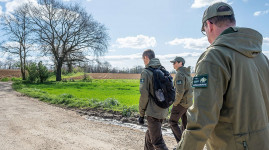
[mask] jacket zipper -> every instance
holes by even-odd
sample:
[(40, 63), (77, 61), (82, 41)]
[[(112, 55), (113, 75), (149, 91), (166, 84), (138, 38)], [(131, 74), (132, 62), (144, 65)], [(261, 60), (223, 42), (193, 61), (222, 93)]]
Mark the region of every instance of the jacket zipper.
[(247, 143), (246, 141), (243, 141), (243, 144), (244, 150), (248, 150)]

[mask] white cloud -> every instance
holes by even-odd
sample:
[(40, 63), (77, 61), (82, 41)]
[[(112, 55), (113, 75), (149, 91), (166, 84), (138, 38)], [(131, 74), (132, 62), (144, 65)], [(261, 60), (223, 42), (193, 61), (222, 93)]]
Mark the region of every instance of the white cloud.
[(255, 11), (253, 15), (255, 16), (259, 16), (262, 12), (260, 11), (256, 11), (256, 13)]
[(265, 44), (269, 44), (269, 37), (264, 37), (263, 42)]
[(185, 48), (187, 49), (198, 50), (205, 50), (209, 45), (209, 41), (208, 43), (207, 37), (203, 37), (201, 38), (196, 39), (192, 38), (185, 38), (179, 39), (177, 38), (172, 41), (166, 43), (166, 44), (171, 45), (181, 45)]
[(269, 8), (268, 10), (262, 11), (258, 11), (254, 12), (254, 14), (252, 15), (257, 16), (264, 15), (269, 13)]
[(18, 7), (25, 3), (30, 2), (35, 5), (37, 5), (37, 0), (12, 0), (14, 1), (7, 2), (6, 5), (6, 11), (7, 13), (12, 12)]
[(109, 49), (111, 50), (108, 50), (108, 52), (115, 52), (117, 50), (113, 49)]
[(136, 37), (132, 37), (118, 38), (116, 41), (117, 44), (115, 45), (113, 45), (113, 47), (124, 48), (142, 49), (143, 49), (151, 47), (154, 47), (156, 45), (156, 41), (155, 37), (151, 37), (143, 35), (137, 35)]
[(227, 0), (194, 0), (194, 2), (191, 7), (192, 8), (200, 8), (205, 7), (217, 2), (223, 2), (227, 3), (229, 1)]
[(11, 0), (9, 0), (0, 0), (0, 2), (7, 2)]

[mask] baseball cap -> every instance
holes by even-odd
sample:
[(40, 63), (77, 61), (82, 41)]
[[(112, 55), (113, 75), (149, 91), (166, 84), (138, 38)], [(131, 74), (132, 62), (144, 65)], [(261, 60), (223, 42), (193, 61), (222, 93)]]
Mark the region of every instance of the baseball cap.
[[(222, 2), (219, 2), (215, 3), (209, 6), (204, 12), (202, 20), (202, 26), (201, 31), (203, 31), (203, 23), (209, 19), (216, 16), (224, 16), (233, 15), (234, 13), (233, 9), (232, 8), (229, 4)], [(224, 11), (218, 12), (218, 9), (223, 6), (226, 6), (230, 8), (230, 10), (226, 11)]]
[(173, 60), (169, 62), (173, 63), (177, 61), (178, 62), (183, 62), (181, 63), (185, 64), (185, 60), (181, 57), (178, 57), (178, 56)]

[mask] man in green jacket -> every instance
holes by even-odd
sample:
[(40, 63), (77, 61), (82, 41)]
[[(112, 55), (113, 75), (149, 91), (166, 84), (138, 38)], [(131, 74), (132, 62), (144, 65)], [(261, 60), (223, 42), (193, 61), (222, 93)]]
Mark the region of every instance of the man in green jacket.
[(167, 117), (169, 108), (165, 109), (161, 108), (155, 104), (153, 100), (151, 95), (154, 95), (153, 82), (153, 72), (147, 69), (145, 69), (150, 67), (154, 68), (157, 68), (161, 66), (159, 59), (155, 58), (155, 54), (154, 51), (149, 49), (150, 50), (145, 50), (142, 56), (145, 66), (141, 74), (140, 83), (140, 92), (141, 94), (139, 104), (139, 114), (140, 112), (139, 122), (140, 124), (144, 124), (144, 118), (145, 114), (147, 116), (148, 130), (146, 131), (145, 140), (145, 144), (144, 149), (147, 150), (168, 150), (168, 149), (163, 139), (161, 129), (162, 124), (163, 120)]
[(181, 140), (178, 144), (177, 149), (183, 150), (202, 150), (205, 144), (208, 150), (269, 150), (269, 82), (269, 63), (268, 59), (262, 52), (262, 46), (263, 36), (258, 32), (249, 28), (245, 28), (235, 27), (236, 24), (232, 7), (226, 3), (220, 2), (210, 6), (205, 10), (202, 21), (202, 30), (206, 33), (209, 43), (211, 44), (198, 60), (196, 67), (196, 75), (193, 79), (194, 95), (194, 104), (188, 109), (187, 113), (188, 121), (187, 128), (184, 132)]
[[(181, 138), (182, 133), (185, 129), (186, 128), (187, 120), (186, 112), (188, 108), (192, 105), (192, 91), (191, 82), (192, 80), (190, 74), (190, 68), (188, 68), (184, 67), (185, 61), (182, 57), (177, 57), (173, 60), (169, 62), (173, 63), (174, 68), (177, 72), (174, 79), (174, 86), (176, 90), (176, 95), (171, 112), (171, 115), (169, 121), (172, 131), (177, 142), (179, 142)], [(179, 128), (178, 123), (180, 117), (181, 119), (181, 129)]]

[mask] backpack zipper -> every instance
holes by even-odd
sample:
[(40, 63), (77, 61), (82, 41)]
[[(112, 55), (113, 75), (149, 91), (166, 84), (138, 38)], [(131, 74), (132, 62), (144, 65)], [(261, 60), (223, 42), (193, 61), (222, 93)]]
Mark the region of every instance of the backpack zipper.
[(246, 141), (243, 141), (243, 144), (244, 150), (248, 150), (247, 143)]

